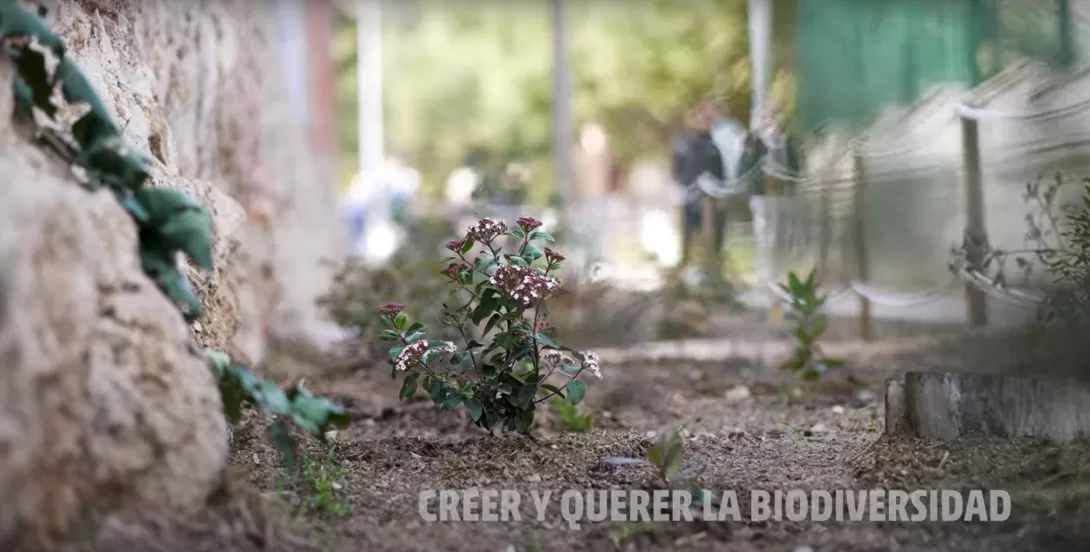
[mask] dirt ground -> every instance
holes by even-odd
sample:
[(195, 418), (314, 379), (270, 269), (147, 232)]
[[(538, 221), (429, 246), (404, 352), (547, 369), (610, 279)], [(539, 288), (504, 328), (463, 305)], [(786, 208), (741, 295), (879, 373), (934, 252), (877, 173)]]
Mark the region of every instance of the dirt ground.
[[(112, 518), (71, 550), (180, 550), (225, 552), (267, 550), (389, 551), (714, 550), (761, 551), (881, 551), (886, 550), (1013, 551), (1090, 549), (1090, 477), (1082, 477), (1082, 462), (1090, 456), (1090, 442), (1056, 446), (1042, 441), (972, 438), (953, 443), (883, 436), (882, 381), (904, 370), (973, 368), (965, 349), (970, 341), (943, 328), (945, 346), (932, 337), (830, 346), (849, 363), (811, 392), (795, 393), (796, 384), (773, 365), (779, 335), (751, 318), (736, 317), (722, 323), (728, 339), (640, 348), (636, 352), (602, 351), (604, 379), (588, 382), (588, 404), (599, 412), (589, 433), (566, 433), (550, 410), (539, 416), (535, 439), (487, 436), (458, 415), (439, 411), (422, 397), (410, 403), (397, 402), (398, 381), (391, 381), (388, 367), (356, 370), (310, 386), (342, 402), (353, 416), (353, 427), (339, 435), (333, 449), (304, 439), (311, 474), (287, 481), (277, 457), (253, 422), (236, 430), (231, 484), (201, 518), (163, 527)], [(541, 490), (656, 488), (655, 473), (648, 466), (606, 464), (606, 457), (644, 457), (655, 434), (669, 426), (681, 427), (685, 443), (685, 468), (704, 468), (697, 485), (704, 489), (737, 491), (743, 513), (748, 512), (748, 491), (800, 489), (1004, 489), (1013, 495), (1011, 519), (996, 523), (931, 523), (692, 521), (649, 524), (597, 522), (572, 531), (560, 517), (558, 500), (553, 500), (545, 520), (539, 522), (525, 499), (522, 522), (425, 523), (418, 513), (418, 493), (424, 490), (471, 488)], [(833, 336), (851, 335), (850, 322), (841, 322)], [(904, 333), (890, 326), (881, 332)]]

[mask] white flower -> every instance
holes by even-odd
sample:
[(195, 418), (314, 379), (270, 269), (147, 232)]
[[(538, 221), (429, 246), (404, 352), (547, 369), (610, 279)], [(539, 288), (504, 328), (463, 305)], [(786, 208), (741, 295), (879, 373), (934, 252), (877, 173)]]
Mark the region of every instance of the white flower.
[(597, 354), (589, 351), (581, 353), (583, 368), (590, 371), (593, 374), (599, 379), (602, 379), (602, 375)]
[(435, 347), (429, 347), (427, 340), (420, 340), (412, 343), (405, 347), (398, 356), (395, 362), (395, 368), (399, 371), (405, 371), (411, 366), (415, 366), (420, 364), (424, 364), (424, 358), (427, 353), (432, 350), (437, 350), (446, 353), (452, 353), (457, 351), (457, 347), (453, 342), (445, 341)]

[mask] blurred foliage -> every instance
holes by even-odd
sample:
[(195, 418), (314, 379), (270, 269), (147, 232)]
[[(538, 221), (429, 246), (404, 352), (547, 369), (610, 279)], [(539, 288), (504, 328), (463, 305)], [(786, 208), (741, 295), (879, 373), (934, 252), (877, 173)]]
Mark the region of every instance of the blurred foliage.
[[(426, 194), (437, 196), (446, 177), (471, 151), (484, 153), (499, 167), (510, 161), (524, 162), (533, 173), (529, 200), (542, 203), (548, 196), (551, 167), (551, 28), (548, 2), (444, 2), (417, 0), (393, 4), (384, 15), (384, 90), (388, 149), (402, 155), (422, 172)], [(748, 123), (750, 103), (750, 74), (745, 3), (735, 0), (633, 0), (628, 2), (600, 0), (566, 5), (577, 123), (593, 120), (606, 126), (613, 150), (623, 163), (666, 156), (671, 136), (684, 127), (687, 110), (710, 93), (724, 98), (725, 112)], [(342, 115), (341, 142), (344, 149), (344, 175), (352, 175), (356, 165), (356, 33), (352, 20), (340, 21), (335, 49), (339, 70), (338, 92)], [(792, 75), (784, 69), (790, 57), (795, 0), (775, 0), (773, 60), (776, 68), (771, 94), (791, 117), (795, 95)]]
[[(436, 339), (453, 339), (458, 336), (456, 329), (442, 325), (442, 303), (447, 297), (446, 279), (437, 272), (441, 266), (436, 260), (441, 250), (437, 245), (434, 249), (427, 247), (403, 247), (383, 266), (369, 266), (356, 257), (349, 258), (337, 270), (331, 290), (319, 300), (320, 306), (325, 309), (336, 323), (352, 330), (361, 341), (372, 358), (385, 358), (389, 345), (374, 337), (382, 326), (378, 308), (395, 297), (401, 300), (421, 321), (433, 326)], [(441, 244), (456, 234), (445, 220), (439, 219), (415, 220), (407, 230), (413, 244)]]
[[(1011, 342), (1017, 345), (1014, 362), (1017, 368), (1030, 375), (1071, 376), (1090, 381), (1090, 372), (1085, 369), (1090, 346), (1085, 337), (1090, 329), (1090, 178), (1076, 179), (1057, 174), (1039, 177), (1025, 186), (1023, 197), (1029, 208), (1024, 218), (1026, 229), (1023, 249), (1005, 249), (992, 246), (987, 237), (966, 232), (962, 244), (952, 250), (953, 260), (949, 268), (957, 273), (963, 270), (978, 273), (999, 297), (1007, 293), (1017, 302), (1036, 303), (1036, 319), (1019, 340)], [(1043, 287), (1043, 294), (1031, 289)], [(1031, 288), (1028, 296), (1024, 288)], [(1032, 297), (1028, 301), (1019, 297)]]

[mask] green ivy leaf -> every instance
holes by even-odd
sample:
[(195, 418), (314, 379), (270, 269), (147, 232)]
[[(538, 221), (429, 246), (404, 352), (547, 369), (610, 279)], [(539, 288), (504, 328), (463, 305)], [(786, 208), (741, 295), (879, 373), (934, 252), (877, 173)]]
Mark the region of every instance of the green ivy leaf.
[(175, 214), (156, 231), (165, 243), (173, 249), (184, 252), (194, 263), (197, 267), (203, 270), (209, 270), (213, 269), (212, 246), (212, 218), (202, 209), (192, 209)]
[(288, 473), (295, 473), (298, 466), (294, 443), (291, 437), (290, 432), (286, 425), (281, 421), (276, 421), (269, 425), (266, 430), (268, 439), (274, 446), (282, 458), (285, 468)]
[(241, 411), (244, 400), (244, 392), (240, 381), (231, 371), (225, 371), (225, 375), (220, 381), (220, 390), (225, 414), (232, 424), (237, 424), (241, 418)]
[(206, 349), (206, 355), (215, 371), (217, 375), (217, 378), (221, 378), (223, 373), (231, 363), (230, 357), (225, 353), (221, 351), (210, 349)]

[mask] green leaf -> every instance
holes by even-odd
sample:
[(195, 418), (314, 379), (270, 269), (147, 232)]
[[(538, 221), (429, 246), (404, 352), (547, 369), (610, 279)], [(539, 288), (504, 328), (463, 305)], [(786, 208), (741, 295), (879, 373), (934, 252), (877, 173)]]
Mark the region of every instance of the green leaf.
[(522, 230), (518, 229), (513, 229), (509, 231), (508, 230), (507, 234), (519, 240), (525, 239), (525, 234)]
[(533, 339), (546, 346), (553, 349), (559, 349), (560, 345), (556, 340), (542, 332), (538, 332), (533, 335)]
[(786, 361), (781, 364), (781, 369), (794, 372), (802, 369), (805, 365), (805, 361), (801, 359), (796, 357)]
[(471, 317), (471, 321), (475, 324), (479, 324), (483, 320), (494, 313), (498, 304), (498, 297), (495, 290), (490, 289), (482, 294), (480, 301), (477, 306), (472, 312)]
[(534, 231), (530, 236), (530, 241), (536, 241), (538, 240), (555, 243), (555, 238), (550, 234), (546, 232), (542, 231)]
[(191, 209), (172, 215), (156, 232), (167, 246), (184, 253), (192, 260), (197, 267), (203, 270), (211, 270), (213, 266), (212, 249), (211, 243), (212, 237), (212, 218), (202, 209)]
[(394, 341), (399, 340), (400, 337), (397, 331), (386, 329), (380, 331), (379, 335), (379, 339), (385, 341)]
[(520, 387), (514, 397), (515, 399), (515, 406), (522, 408), (528, 408), (532, 403), (537, 391), (537, 385), (533, 383), (529, 383)]
[(240, 380), (231, 373), (226, 371), (225, 377), (220, 380), (220, 389), (225, 415), (232, 424), (237, 424), (241, 418), (241, 411), (244, 400), (244, 392)]
[(559, 369), (563, 372), (569, 375), (575, 375), (581, 372), (581, 367), (568, 363), (560, 365)]
[(261, 380), (258, 385), (258, 389), (253, 395), (255, 401), (261, 407), (266, 410), (282, 414), (290, 412), (293, 407), (284, 391), (273, 382), (266, 380)]
[(405, 345), (400, 344), (394, 346), (390, 348), (389, 353), (389, 359), (392, 361), (396, 361), (405, 348)]
[(648, 450), (647, 460), (656, 466), (662, 468), (665, 464), (664, 460), (665, 456), (665, 449), (661, 443), (657, 443)]
[(442, 408), (447, 409), (453, 409), (462, 404), (462, 398), (459, 394), (451, 393), (446, 396), (443, 400), (442, 404)]
[(586, 391), (585, 384), (578, 380), (571, 380), (566, 384), (567, 393), (569, 402), (573, 405), (577, 405), (585, 396)]
[(410, 373), (405, 378), (399, 393), (400, 400), (404, 401), (413, 397), (418, 389), (418, 382), (420, 375), (417, 373)]
[(792, 292), (800, 289), (802, 285), (796, 273), (794, 272), (788, 272), (788, 287)]
[(527, 433), (532, 428), (535, 412), (531, 407), (518, 413), (515, 418), (514, 428), (521, 433)]
[(524, 249), (522, 253), (522, 257), (526, 259), (527, 261), (532, 262), (542, 257), (543, 253), (541, 249), (536, 246), (532, 244), (527, 244)]
[(811, 343), (812, 339), (804, 327), (800, 325), (796, 329), (794, 333), (794, 337), (799, 343), (807, 345)]
[(823, 317), (818, 317), (813, 320), (813, 327), (811, 328), (810, 335), (815, 339), (816, 339), (822, 336), (828, 328), (828, 319), (822, 316)]
[(282, 458), (286, 471), (293, 474), (296, 472), (298, 465), (294, 444), (287, 426), (281, 421), (276, 421), (269, 425), (266, 430), (268, 439), (274, 446)]
[(225, 353), (221, 351), (210, 349), (206, 349), (206, 355), (216, 372), (218, 377), (222, 377), (221, 374), (231, 363), (230, 357)]
[(473, 421), (475, 422), (479, 421), (483, 413), (483, 406), (479, 400), (473, 397), (469, 397), (463, 401), (463, 405)]
[(498, 312), (490, 318), (485, 326), (484, 331), (485, 334), (489, 333), (492, 330), (502, 321), (502, 317)]
[(446, 394), (446, 390), (441, 382), (435, 378), (431, 378), (428, 382), (427, 387), (427, 391), (434, 404), (441, 404), (445, 398)]
[(474, 245), (474, 240), (466, 238), (463, 244), (459, 250), (460, 254), (464, 255), (470, 251)]
[(544, 394), (546, 393), (553, 394), (557, 397), (563, 398), (564, 396), (563, 390), (555, 386), (548, 384), (539, 384), (540, 389), (539, 394)]
[(425, 325), (419, 321), (413, 323), (406, 331), (407, 334), (412, 334), (416, 332), (421, 332), (425, 331)]
[(404, 331), (408, 320), (404, 312), (399, 312), (396, 316), (394, 320), (394, 326), (397, 331), (402, 332)]
[(666, 464), (666, 471), (668, 479), (673, 480), (680, 471), (683, 459), (684, 449), (679, 438), (671, 447), (667, 449), (665, 462)]

